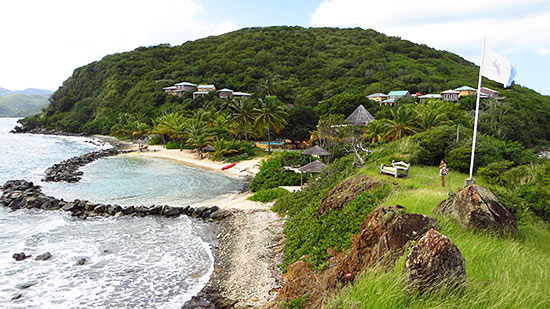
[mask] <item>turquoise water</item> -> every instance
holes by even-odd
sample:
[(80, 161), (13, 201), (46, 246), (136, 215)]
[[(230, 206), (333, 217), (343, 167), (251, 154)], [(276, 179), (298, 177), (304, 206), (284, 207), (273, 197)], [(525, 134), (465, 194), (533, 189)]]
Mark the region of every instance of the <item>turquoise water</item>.
[[(65, 212), (28, 210), (13, 211), (0, 207), (0, 308), (178, 308), (204, 286), (213, 270), (213, 258), (208, 244), (214, 237), (206, 223), (184, 217), (170, 219), (158, 217), (136, 218), (92, 218), (84, 221), (72, 218)], [(77, 198), (96, 202), (138, 205), (167, 204), (176, 206), (191, 204), (223, 194), (238, 191), (242, 185), (241, 180), (226, 177), (220, 174), (185, 166), (169, 160), (130, 157), (126, 156), (102, 159), (82, 168), (84, 174), (80, 183), (72, 184), (39, 182), (46, 168), (65, 159), (99, 149), (85, 142), (86, 138), (17, 134), (7, 134), (15, 125), (16, 119), (0, 119), (0, 184), (11, 179), (24, 179), (33, 181), (43, 187), (43, 191), (49, 195), (70, 200)], [(11, 257), (13, 253), (23, 251), (34, 256), (49, 251), (53, 257), (48, 261), (28, 260), (17, 262)], [(89, 261), (85, 266), (75, 266), (76, 261), (83, 257)], [(31, 283), (31, 287), (22, 290), (21, 284)], [(17, 300), (10, 300), (18, 294), (23, 295)]]

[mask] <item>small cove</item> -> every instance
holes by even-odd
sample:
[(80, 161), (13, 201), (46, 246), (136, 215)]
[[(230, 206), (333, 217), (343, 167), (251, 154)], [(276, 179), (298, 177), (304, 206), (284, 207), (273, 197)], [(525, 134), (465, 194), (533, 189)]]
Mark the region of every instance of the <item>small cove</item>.
[[(178, 308), (207, 282), (213, 267), (213, 259), (209, 244), (215, 239), (209, 224), (182, 216), (178, 218), (147, 217), (143, 218), (92, 218), (84, 221), (73, 218), (67, 212), (24, 210), (12, 212), (8, 209), (0, 209), (0, 303), (9, 304), (7, 308), (60, 306), (72, 308), (107, 307), (113, 308), (138, 307)], [(9, 179), (28, 179), (41, 186), (46, 194), (67, 200), (87, 199), (93, 202), (126, 205), (137, 205), (167, 204), (173, 206), (191, 205), (223, 194), (238, 192), (242, 186), (242, 180), (224, 176), (218, 173), (187, 166), (169, 160), (123, 156), (102, 159), (80, 169), (84, 172), (81, 182), (74, 184), (40, 182), (44, 169), (67, 158), (98, 149), (84, 142), (84, 138), (32, 135), (15, 135), (6, 133), (15, 125), (15, 119), (0, 119), (0, 139), (5, 149), (0, 156), (0, 180), (2, 184)], [(52, 255), (52, 260), (40, 262), (30, 259), (18, 262), (11, 258), (11, 254), (22, 251), (34, 256), (49, 251)], [(88, 262), (81, 266), (74, 265), (79, 258), (86, 258)], [(21, 298), (12, 302), (11, 298), (20, 294)], [(33, 286), (25, 289), (20, 287), (29, 283)]]

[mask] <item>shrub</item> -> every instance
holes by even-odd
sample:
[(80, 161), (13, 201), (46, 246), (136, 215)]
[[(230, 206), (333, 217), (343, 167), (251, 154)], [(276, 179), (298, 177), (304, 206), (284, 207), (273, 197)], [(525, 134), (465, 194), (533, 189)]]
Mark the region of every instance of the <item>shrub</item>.
[(166, 149), (180, 149), (180, 144), (175, 142), (168, 142), (166, 145)]
[(284, 231), (286, 235), (285, 254), (283, 265), (284, 269), (304, 255), (308, 255), (306, 261), (315, 268), (322, 268), (328, 256), (326, 249), (332, 246), (337, 252), (350, 247), (352, 234), (358, 232), (360, 222), (378, 205), (380, 200), (388, 193), (389, 189), (387, 185), (381, 186), (368, 192), (363, 192), (354, 199), (345, 205), (341, 211), (331, 211), (316, 218), (316, 212), (323, 197), (335, 186), (348, 177), (354, 174), (358, 169), (353, 167), (354, 155), (349, 155), (331, 164), (303, 190), (282, 196), (271, 209), (289, 216)]
[(249, 200), (261, 202), (265, 203), (270, 202), (284, 195), (289, 193), (288, 191), (282, 188), (274, 188), (272, 189), (267, 189), (258, 191), (252, 196), (248, 198)]
[(294, 186), (299, 185), (302, 178), (301, 175), (292, 171), (283, 169), (286, 166), (297, 166), (306, 164), (309, 159), (305, 156), (297, 152), (290, 152), (284, 151), (273, 154), (266, 160), (261, 162), (261, 169), (251, 182), (250, 189), (253, 192), (263, 189), (275, 188), (279, 186)]
[(418, 153), (412, 163), (418, 163), (428, 165), (435, 165), (439, 164), (439, 161), (444, 158), (446, 153), (448, 152), (455, 141), (456, 129), (448, 126), (440, 126), (428, 131), (414, 135), (413, 139), (418, 145)]
[(513, 166), (514, 162), (506, 160), (501, 161), (493, 162), (484, 167), (479, 168), (477, 173), (488, 183), (491, 184), (503, 185), (504, 181), (501, 177), (502, 174)]
[(158, 135), (153, 135), (149, 141), (148, 145), (162, 145), (163, 143), (162, 137)]

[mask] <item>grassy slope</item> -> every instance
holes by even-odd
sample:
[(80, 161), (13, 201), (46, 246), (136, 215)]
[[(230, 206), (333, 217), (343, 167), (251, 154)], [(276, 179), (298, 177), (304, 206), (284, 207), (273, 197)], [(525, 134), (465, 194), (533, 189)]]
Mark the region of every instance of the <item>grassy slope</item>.
[[(342, 290), (330, 307), (339, 308), (522, 308), (550, 308), (550, 230), (547, 224), (535, 220), (522, 223), (519, 228), (519, 237), (515, 239), (504, 238), (492, 235), (465, 231), (453, 221), (439, 217), (442, 233), (450, 238), (459, 248), (466, 261), (467, 279), (467, 287), (463, 296), (453, 295), (436, 295), (428, 297), (413, 297), (404, 292), (401, 274), (405, 258), (400, 259), (393, 270), (387, 272), (370, 270), (352, 284)], [(436, 204), (447, 197), (448, 191), (456, 191), (461, 188), (468, 175), (452, 172), (446, 178), (448, 185), (445, 189), (441, 187), (437, 167), (412, 167), (410, 177), (406, 179), (396, 179), (400, 187), (385, 199), (385, 205), (399, 204), (407, 207), (408, 212), (429, 215)], [(367, 167), (363, 169), (361, 173), (392, 180), (391, 176), (378, 176), (379, 164), (370, 162)], [(428, 185), (432, 177), (432, 185)]]

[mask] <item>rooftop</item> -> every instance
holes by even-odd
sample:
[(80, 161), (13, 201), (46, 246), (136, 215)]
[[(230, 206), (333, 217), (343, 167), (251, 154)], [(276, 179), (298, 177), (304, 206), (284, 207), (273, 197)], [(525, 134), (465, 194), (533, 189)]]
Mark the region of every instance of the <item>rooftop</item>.
[(390, 91), (390, 93), (388, 93), (388, 96), (403, 96), (407, 94), (409, 92), (406, 90), (400, 90), (398, 91)]
[(463, 86), (455, 89), (453, 90), (460, 91), (474, 91), (478, 90), (471, 87), (467, 86)]
[(190, 86), (195, 87), (198, 86), (192, 83), (186, 82), (181, 82), (174, 85), (177, 86)]
[(219, 92), (233, 92), (233, 90), (226, 88), (219, 90)]
[(441, 94), (459, 94), (459, 91), (451, 90), (448, 90), (441, 92)]
[(375, 97), (385, 97), (389, 96), (383, 93), (375, 93), (367, 96), (368, 98)]
[(213, 85), (199, 85), (196, 87), (201, 88), (215, 88), (215, 86)]
[(362, 126), (376, 119), (373, 116), (363, 105), (359, 105), (352, 114), (351, 114), (347, 117), (345, 121), (350, 124), (353, 125)]

